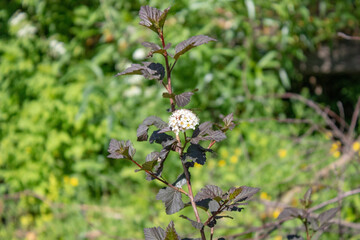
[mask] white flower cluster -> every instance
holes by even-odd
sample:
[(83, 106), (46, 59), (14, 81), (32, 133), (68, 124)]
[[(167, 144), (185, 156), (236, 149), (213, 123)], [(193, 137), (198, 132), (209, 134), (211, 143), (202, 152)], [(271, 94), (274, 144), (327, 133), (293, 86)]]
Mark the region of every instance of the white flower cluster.
[(54, 39), (52, 40), (51, 40), (49, 44), (50, 50), (50, 54), (55, 57), (61, 56), (65, 54), (66, 52), (65, 44), (62, 42), (58, 41)]
[(197, 116), (191, 111), (186, 109), (179, 109), (181, 110), (177, 110), (170, 116), (169, 121), (169, 126), (173, 132), (174, 132), (178, 135), (180, 131), (184, 132), (186, 130), (191, 129), (195, 129), (195, 126), (199, 124), (199, 120)]

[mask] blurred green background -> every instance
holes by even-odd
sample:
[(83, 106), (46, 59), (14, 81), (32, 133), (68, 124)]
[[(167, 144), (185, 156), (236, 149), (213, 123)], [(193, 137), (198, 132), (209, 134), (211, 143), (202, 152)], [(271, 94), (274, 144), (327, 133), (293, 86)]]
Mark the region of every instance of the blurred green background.
[[(216, 38), (218, 42), (201, 46), (181, 57), (173, 71), (173, 88), (178, 93), (199, 88), (189, 107), (195, 109), (201, 121), (219, 121), (219, 115), (234, 112), (235, 120), (242, 122), (228, 135), (228, 139), (214, 146), (216, 154), (212, 154), (204, 168), (196, 167), (192, 170), (194, 189), (198, 190), (206, 184), (217, 184), (225, 190), (229, 187), (245, 185), (261, 188), (261, 194), (243, 212), (233, 215), (234, 220), (225, 220), (218, 225), (216, 236), (228, 236), (275, 219), (282, 208), (269, 208), (262, 204), (261, 200), (274, 201), (284, 198), (284, 193), (298, 185), (302, 189), (285, 200), (293, 206), (298, 206), (298, 199), (312, 183), (312, 178), (319, 170), (341, 156), (342, 146), (312, 109), (298, 101), (256, 97), (293, 91), (313, 100), (338, 112), (337, 101), (345, 103), (345, 116), (351, 116), (360, 91), (360, 70), (354, 73), (321, 73), (317, 77), (300, 67), (322, 46), (334, 47), (339, 40), (335, 34), (340, 31), (350, 35), (360, 35), (360, 1), (302, 0), (262, 1), (257, 0), (221, 1), (180, 0), (174, 1), (74, 0), (0, 0), (0, 239), (143, 239), (143, 227), (166, 226), (171, 219), (182, 236), (197, 236), (187, 221), (177, 216), (183, 214), (193, 217), (190, 208), (171, 216), (166, 216), (163, 204), (154, 197), (162, 185), (156, 182), (146, 182), (144, 172), (136, 173), (130, 162), (107, 159), (107, 149), (110, 138), (133, 141), (137, 150), (136, 159), (141, 162), (149, 152), (160, 150), (159, 146), (136, 142), (136, 128), (147, 116), (155, 115), (168, 120), (168, 100), (161, 97), (163, 90), (157, 83), (138, 76), (113, 77), (132, 63), (139, 63), (145, 59), (147, 51), (140, 43), (144, 41), (159, 41), (153, 33), (139, 25), (138, 11), (143, 4), (163, 9), (172, 5), (165, 26), (165, 39), (174, 45), (194, 35), (204, 34)], [(318, 203), (337, 196), (339, 190), (346, 191), (359, 187), (359, 153), (344, 170), (340, 176), (332, 174), (320, 182), (313, 200)], [(360, 223), (360, 199), (358, 195), (344, 199), (341, 218), (347, 221)], [(172, 181), (181, 171), (181, 165), (175, 155), (166, 162), (165, 177)], [(294, 226), (300, 226), (295, 220), (270, 235), (269, 239), (284, 239)], [(311, 125), (304, 123), (282, 123), (273, 119), (286, 118), (308, 119), (322, 127), (309, 132)], [(344, 233), (344, 239), (358, 239), (360, 235)], [(327, 233), (326, 239), (339, 239), (337, 233)], [(161, 56), (154, 56), (154, 61), (163, 62)], [(314, 83), (314, 78), (323, 80)]]

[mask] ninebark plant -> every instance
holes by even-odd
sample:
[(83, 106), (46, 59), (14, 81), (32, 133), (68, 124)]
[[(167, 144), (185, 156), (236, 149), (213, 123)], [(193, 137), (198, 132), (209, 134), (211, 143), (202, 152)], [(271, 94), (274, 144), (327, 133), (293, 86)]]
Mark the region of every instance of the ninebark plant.
[[(165, 89), (164, 98), (168, 98), (170, 102), (169, 115), (169, 124), (156, 116), (147, 117), (137, 129), (137, 140), (163, 145), (161, 151), (148, 154), (144, 163), (135, 160), (135, 149), (130, 141), (119, 141), (111, 138), (108, 158), (131, 160), (138, 168), (136, 171), (145, 171), (147, 180), (158, 180), (167, 186), (160, 190), (155, 198), (164, 202), (166, 214), (173, 214), (186, 207), (193, 207), (194, 217), (180, 216), (189, 221), (194, 228), (198, 229), (201, 239), (206, 239), (206, 235), (210, 235), (211, 240), (214, 234), (214, 228), (218, 220), (225, 217), (229, 218), (225, 212), (232, 211), (240, 212), (248, 200), (259, 191), (259, 188), (243, 186), (230, 188), (227, 192), (214, 185), (206, 185), (196, 195), (192, 189), (190, 170), (196, 163), (202, 165), (206, 163), (207, 153), (212, 152), (211, 148), (216, 142), (220, 142), (226, 138), (225, 132), (232, 129), (235, 125), (233, 121), (233, 114), (228, 115), (222, 119), (224, 123), (216, 124), (209, 122), (204, 122), (199, 125), (199, 120), (193, 112), (184, 108), (190, 101), (196, 90), (175, 95), (172, 86), (171, 74), (177, 61), (184, 54), (193, 48), (209, 42), (216, 41), (216, 39), (203, 35), (194, 36), (178, 44), (175, 48), (174, 56), (167, 51), (172, 47), (170, 43), (166, 44), (163, 29), (170, 7), (162, 11), (149, 6), (142, 6), (139, 13), (141, 25), (153, 31), (158, 35), (161, 45), (150, 42), (142, 42), (143, 46), (150, 48), (149, 57), (155, 54), (160, 54), (164, 57), (165, 67), (160, 63), (144, 62), (140, 64), (134, 64), (116, 76), (136, 74), (141, 75), (148, 79), (158, 81)], [(144, 229), (145, 240), (176, 240), (181, 238), (176, 231), (172, 220), (165, 230), (160, 227), (148, 228)], [(174, 183), (168, 182), (162, 175), (164, 168), (164, 163), (171, 152), (179, 156), (179, 162), (182, 166), (183, 171)], [(206, 219), (200, 219), (199, 210), (207, 212)], [(150, 134), (149, 130), (150, 125), (159, 128)], [(182, 195), (186, 196), (189, 202), (182, 202)], [(207, 148), (202, 146), (200, 142), (208, 142)], [(187, 190), (182, 189), (187, 184)]]

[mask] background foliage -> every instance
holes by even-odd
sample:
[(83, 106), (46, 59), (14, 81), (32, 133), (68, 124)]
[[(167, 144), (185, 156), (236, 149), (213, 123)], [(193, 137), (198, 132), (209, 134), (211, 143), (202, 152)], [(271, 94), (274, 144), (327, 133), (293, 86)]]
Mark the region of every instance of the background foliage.
[[(138, 11), (143, 4), (165, 9), (169, 4), (162, 1), (68, 0), (15, 0), (0, 2), (0, 191), (0, 239), (82, 239), (143, 238), (142, 228), (156, 225), (165, 226), (172, 218), (164, 214), (162, 203), (154, 199), (160, 184), (144, 181), (144, 174), (134, 172), (127, 162), (106, 159), (109, 138), (129, 139), (136, 143), (135, 130), (146, 116), (155, 115), (167, 119), (168, 99), (162, 99), (157, 83), (137, 76), (118, 79), (113, 76), (123, 70), (132, 62), (139, 62), (146, 57), (147, 51), (139, 42), (156, 40), (152, 34), (139, 26)], [(342, 145), (326, 128), (307, 134), (310, 127), (307, 123), (283, 123), (275, 120), (284, 118), (308, 119), (317, 124), (324, 126), (323, 120), (302, 102), (259, 97), (293, 91), (332, 107), (335, 112), (336, 102), (345, 98), (352, 111), (359, 94), (357, 83), (338, 90), (336, 96), (316, 95), (299, 69), (299, 64), (307, 61), (306, 56), (322, 45), (333, 45), (338, 31), (353, 35), (359, 35), (360, 4), (358, 0), (331, 1), (327, 0), (311, 1), (290, 0), (280, 1), (180, 1), (173, 1), (165, 30), (168, 42), (177, 43), (194, 35), (203, 34), (219, 39), (216, 44), (205, 45), (183, 56), (173, 73), (173, 85), (176, 93), (196, 88), (200, 91), (193, 96), (192, 106), (202, 121), (218, 119), (220, 114), (235, 113), (235, 118), (241, 122), (228, 139), (214, 148), (216, 153), (205, 168), (194, 168), (193, 177), (194, 189), (199, 190), (203, 185), (214, 183), (224, 188), (229, 185), (259, 186), (263, 189), (258, 202), (253, 202), (247, 211), (239, 215), (236, 220), (220, 226), (219, 236), (240, 233), (249, 226), (258, 226), (277, 217), (282, 207), (268, 207), (260, 202), (281, 200), (294, 206), (298, 205), (297, 199), (304, 193), (318, 171), (342, 155)], [(316, 183), (314, 201), (318, 203), (337, 196), (338, 192), (355, 189), (360, 181), (358, 171), (359, 153), (342, 174), (332, 173), (328, 178)], [(360, 220), (360, 198), (356, 195), (343, 202), (341, 218), (352, 223)], [(181, 166), (175, 161), (167, 161), (166, 178), (175, 180)], [(135, 143), (138, 159), (143, 158), (157, 146)], [(190, 235), (195, 231), (188, 228), (186, 220), (178, 218), (175, 222), (178, 231)], [(285, 239), (287, 229), (297, 225), (290, 221), (284, 228), (274, 232), (269, 238)], [(298, 185), (302, 189), (291, 195), (284, 194)], [(326, 239), (337, 239), (338, 235), (329, 233)], [(350, 234), (348, 239), (356, 239), (356, 234)], [(348, 76), (339, 76), (340, 81)]]

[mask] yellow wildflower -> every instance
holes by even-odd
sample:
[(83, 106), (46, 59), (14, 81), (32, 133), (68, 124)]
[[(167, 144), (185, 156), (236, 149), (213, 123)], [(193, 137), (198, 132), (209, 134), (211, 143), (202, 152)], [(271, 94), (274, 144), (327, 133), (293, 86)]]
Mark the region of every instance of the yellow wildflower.
[(27, 240), (36, 240), (37, 239), (37, 235), (33, 232), (27, 232), (25, 238)]
[(326, 131), (325, 134), (325, 139), (329, 140), (330, 139), (332, 138), (332, 133), (330, 131)]
[(260, 197), (260, 199), (267, 200), (271, 200), (271, 196), (270, 196), (265, 192), (261, 192)]
[(332, 156), (333, 154), (333, 157), (337, 158), (340, 157), (341, 154), (340, 151), (337, 151), (333, 152)]
[(235, 150), (235, 154), (236, 156), (240, 156), (242, 154), (242, 150), (240, 148), (236, 148)]
[(273, 218), (275, 219), (280, 215), (281, 211), (281, 209), (280, 208), (276, 208), (273, 212)]
[(70, 185), (73, 185), (71, 186), (75, 187), (79, 185), (79, 182), (77, 178), (73, 177), (71, 177), (69, 181)]
[(275, 235), (274, 240), (282, 240), (282, 236), (278, 235), (279, 236), (276, 236)]
[(278, 152), (278, 156), (281, 158), (285, 158), (287, 155), (287, 150), (285, 149), (279, 149)]
[(238, 161), (238, 157), (234, 155), (230, 158), (230, 161), (233, 163), (237, 163)]
[(226, 164), (225, 160), (220, 160), (218, 163), (219, 168), (220, 167), (224, 167)]
[(352, 146), (353, 150), (356, 152), (360, 150), (360, 142), (354, 142)]

